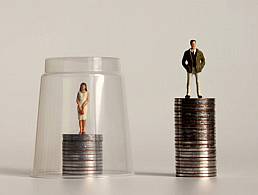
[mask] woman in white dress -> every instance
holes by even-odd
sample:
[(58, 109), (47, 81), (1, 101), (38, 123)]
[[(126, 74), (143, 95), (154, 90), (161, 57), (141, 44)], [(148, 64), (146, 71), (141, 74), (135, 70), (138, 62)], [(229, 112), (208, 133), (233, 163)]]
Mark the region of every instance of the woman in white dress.
[(85, 83), (81, 83), (80, 86), (79, 93), (78, 91), (76, 101), (77, 105), (78, 117), (80, 130), (79, 134), (83, 134), (87, 131), (85, 129), (86, 124), (87, 114), (89, 98), (89, 92), (88, 94), (87, 84)]

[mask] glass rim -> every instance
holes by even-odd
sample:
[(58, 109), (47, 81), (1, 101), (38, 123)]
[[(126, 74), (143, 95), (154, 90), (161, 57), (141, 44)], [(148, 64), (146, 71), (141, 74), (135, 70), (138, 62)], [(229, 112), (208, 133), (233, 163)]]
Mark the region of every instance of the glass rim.
[(45, 72), (48, 73), (56, 73), (75, 72), (91, 72), (89, 71), (98, 72), (120, 72), (120, 58), (115, 57), (97, 56), (81, 56), (77, 57), (49, 57), (45, 59)]

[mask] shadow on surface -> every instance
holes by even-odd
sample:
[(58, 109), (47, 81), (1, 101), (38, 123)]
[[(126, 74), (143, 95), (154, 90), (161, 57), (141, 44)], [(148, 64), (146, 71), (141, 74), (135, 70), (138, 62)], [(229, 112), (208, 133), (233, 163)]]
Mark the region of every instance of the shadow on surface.
[(174, 173), (164, 173), (150, 172), (135, 172), (135, 175), (152, 176), (157, 176), (172, 177), (176, 177), (176, 174)]
[(0, 175), (16, 176), (23, 177), (30, 177), (31, 171), (32, 170), (26, 169), (16, 168), (4, 167), (0, 167)]

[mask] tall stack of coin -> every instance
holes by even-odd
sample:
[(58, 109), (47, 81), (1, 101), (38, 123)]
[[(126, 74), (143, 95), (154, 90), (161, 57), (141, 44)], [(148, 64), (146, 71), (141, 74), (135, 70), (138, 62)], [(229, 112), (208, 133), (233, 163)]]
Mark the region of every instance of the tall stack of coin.
[(214, 177), (217, 175), (216, 164), (216, 156), (215, 133), (215, 98), (175, 98), (175, 135), (176, 157), (176, 177)]
[(62, 150), (63, 156), (63, 175), (82, 175), (97, 174), (101, 174), (103, 169), (102, 154), (102, 146), (103, 136), (100, 134), (63, 134)]

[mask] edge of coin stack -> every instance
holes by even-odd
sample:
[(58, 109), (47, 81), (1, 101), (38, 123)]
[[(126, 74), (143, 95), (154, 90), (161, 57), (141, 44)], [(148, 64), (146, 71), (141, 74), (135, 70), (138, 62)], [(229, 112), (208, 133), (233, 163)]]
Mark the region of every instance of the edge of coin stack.
[(62, 174), (66, 176), (76, 176), (91, 175), (102, 174), (103, 168), (102, 148), (103, 136), (100, 134), (63, 134), (62, 149), (62, 158), (63, 156)]
[(175, 103), (174, 107), (175, 115), (175, 141), (176, 163), (176, 177), (216, 177), (217, 173), (216, 162), (216, 147), (215, 120), (215, 98), (175, 98)]

